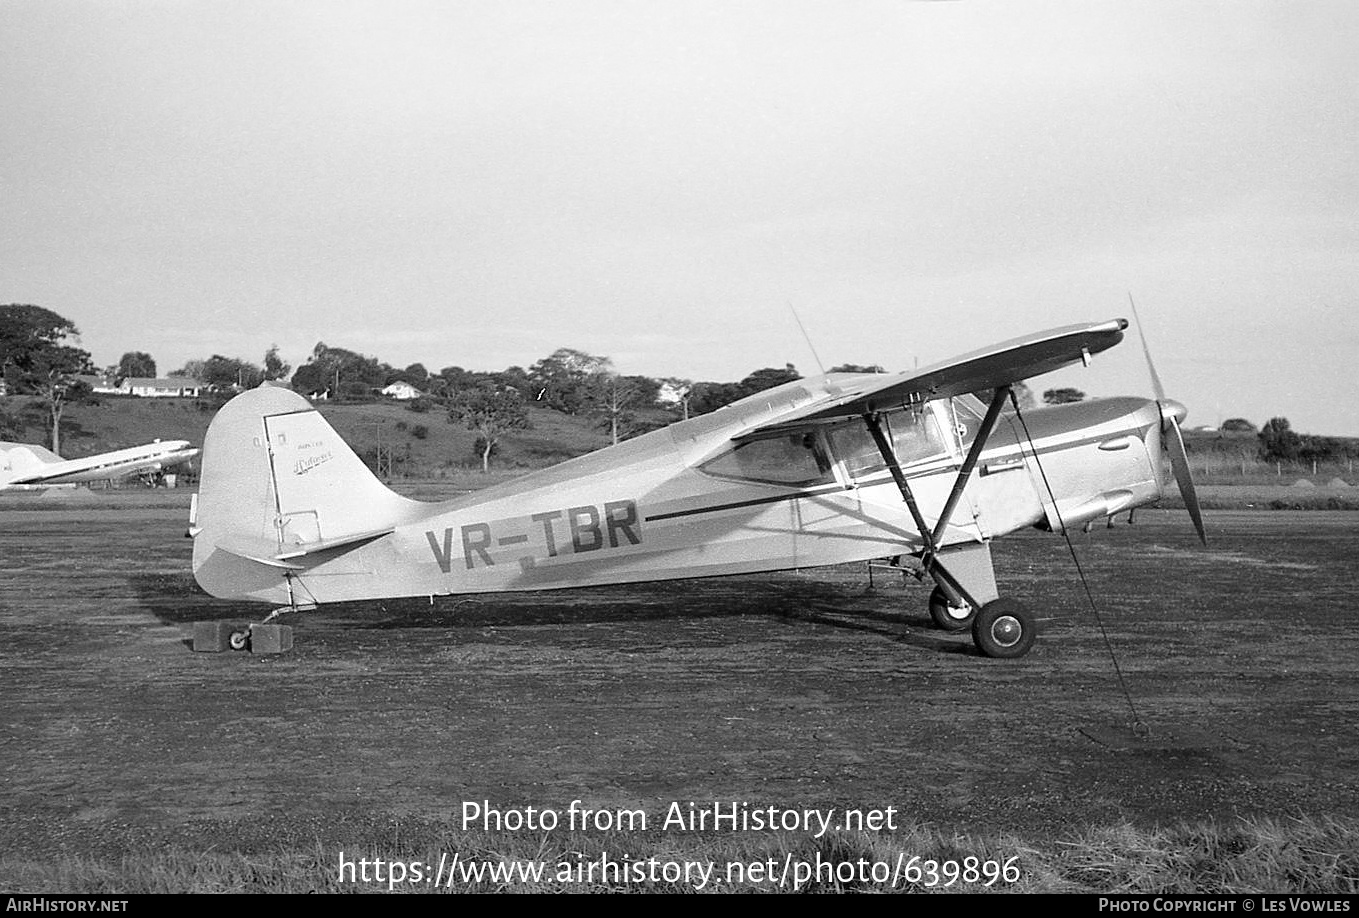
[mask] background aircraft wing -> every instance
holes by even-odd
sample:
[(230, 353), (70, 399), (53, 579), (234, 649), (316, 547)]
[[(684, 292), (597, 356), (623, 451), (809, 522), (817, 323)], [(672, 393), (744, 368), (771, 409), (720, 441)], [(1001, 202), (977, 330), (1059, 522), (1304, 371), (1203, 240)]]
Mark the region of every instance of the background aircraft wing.
[(841, 391), (767, 419), (737, 435), (741, 439), (798, 426), (860, 416), (870, 412), (884, 411), (939, 398), (947, 398), (990, 389), (1040, 375), (1073, 364), (1119, 343), (1129, 322), (1121, 318), (1097, 324), (1066, 326), (1003, 342), (921, 369), (904, 373), (876, 376)]

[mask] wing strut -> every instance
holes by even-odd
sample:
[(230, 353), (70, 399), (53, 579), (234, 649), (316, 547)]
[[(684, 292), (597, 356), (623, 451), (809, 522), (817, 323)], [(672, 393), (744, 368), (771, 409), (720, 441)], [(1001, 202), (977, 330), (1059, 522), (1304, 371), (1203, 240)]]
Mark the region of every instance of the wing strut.
[(935, 543), (930, 530), (919, 509), (909, 485), (901, 469), (892, 444), (882, 429), (880, 418), (877, 412), (869, 411), (862, 416), (879, 451), (907, 505), (923, 541), (924, 553), (927, 559), (934, 554)]
[(934, 530), (932, 541), (936, 544), (941, 539), (971, 475), (994, 429), (1011, 389), (1010, 385), (1003, 385), (994, 390), (989, 407), (970, 449), (959, 471), (953, 487)]
[(926, 572), (932, 576), (951, 602), (960, 605), (966, 602), (981, 607), (956, 577), (936, 561), (938, 547), (970, 477), (997, 423), (1006, 399), (1012, 392), (1008, 382), (994, 389), (987, 412), (959, 471), (949, 496), (933, 531), (929, 527), (918, 506), (908, 482), (900, 467), (893, 445), (884, 432), (878, 412), (865, 412), (863, 419), (909, 510), (922, 539), (921, 559)]

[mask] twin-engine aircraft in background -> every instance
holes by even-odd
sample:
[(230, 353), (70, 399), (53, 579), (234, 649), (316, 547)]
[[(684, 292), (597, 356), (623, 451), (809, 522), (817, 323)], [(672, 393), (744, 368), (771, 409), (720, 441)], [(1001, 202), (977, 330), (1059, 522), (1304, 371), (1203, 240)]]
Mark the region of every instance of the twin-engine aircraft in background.
[[(896, 374), (829, 374), (781, 385), (726, 407), (492, 488), (436, 504), (406, 499), (384, 487), (306, 399), (281, 388), (259, 388), (239, 395), (219, 411), (206, 436), (200, 486), (190, 524), (195, 578), (212, 596), (282, 604), (267, 618), (327, 603), (381, 598), (556, 589), (769, 571), (912, 556), (936, 585), (928, 604), (935, 623), (955, 632), (970, 628), (978, 650), (991, 657), (1019, 657), (1028, 651), (1036, 634), (1031, 612), (998, 591), (989, 547), (992, 539), (1030, 526), (1058, 532), (1159, 500), (1166, 488), (1163, 446), (1201, 539), (1204, 534), (1179, 430), (1186, 409), (1165, 399), (1153, 372), (1158, 398), (1107, 398), (1020, 412), (1010, 387), (1016, 382), (1085, 360), (1122, 340), (1126, 319), (1068, 326), (1000, 344), (921, 370)], [(244, 646), (251, 632), (236, 632), (231, 646)]]
[(157, 440), (152, 443), (82, 458), (66, 460), (51, 451), (36, 445), (0, 442), (0, 490), (17, 486), (41, 487), (55, 485), (117, 479), (133, 475), (159, 472), (194, 459), (200, 452), (187, 441), (179, 440), (165, 441)]

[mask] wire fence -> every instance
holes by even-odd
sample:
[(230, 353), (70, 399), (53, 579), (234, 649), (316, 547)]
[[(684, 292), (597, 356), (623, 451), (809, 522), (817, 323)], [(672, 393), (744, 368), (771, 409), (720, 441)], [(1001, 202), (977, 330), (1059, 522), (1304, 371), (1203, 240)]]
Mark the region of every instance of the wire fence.
[(1190, 468), (1196, 481), (1207, 484), (1291, 484), (1303, 479), (1319, 486), (1341, 483), (1352, 486), (1359, 482), (1355, 470), (1355, 460), (1351, 458), (1323, 461), (1264, 461), (1253, 455), (1232, 456), (1220, 454), (1204, 456), (1191, 454), (1189, 458)]

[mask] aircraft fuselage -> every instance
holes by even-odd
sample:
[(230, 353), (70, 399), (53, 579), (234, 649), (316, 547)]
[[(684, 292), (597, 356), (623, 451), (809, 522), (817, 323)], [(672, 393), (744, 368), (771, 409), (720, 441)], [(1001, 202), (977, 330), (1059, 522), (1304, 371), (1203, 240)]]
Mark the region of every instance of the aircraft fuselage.
[[(325, 489), (317, 472), (343, 460), (344, 444), (313, 410), (268, 417), (265, 424), (276, 509), (254, 543), (226, 549), (196, 542), (195, 571), (201, 585), (215, 595), (280, 602), (323, 603), (383, 596), (417, 596), (548, 589), (757, 572), (859, 561), (920, 551), (924, 541), (889, 471), (866, 443), (863, 419), (787, 432), (738, 447), (731, 434), (796, 400), (820, 395), (814, 379), (772, 390), (768, 394), (453, 501), (429, 504), (357, 489), (342, 494)], [(1161, 496), (1160, 417), (1154, 401), (1122, 397), (1026, 411), (1027, 435), (1013, 415), (1001, 416), (938, 546), (979, 543), (1028, 526), (1056, 529), (1152, 502)], [(979, 423), (951, 401), (938, 401), (884, 415), (897, 432), (903, 474), (926, 521), (934, 528)], [(390, 521), (378, 536), (346, 536)]]

